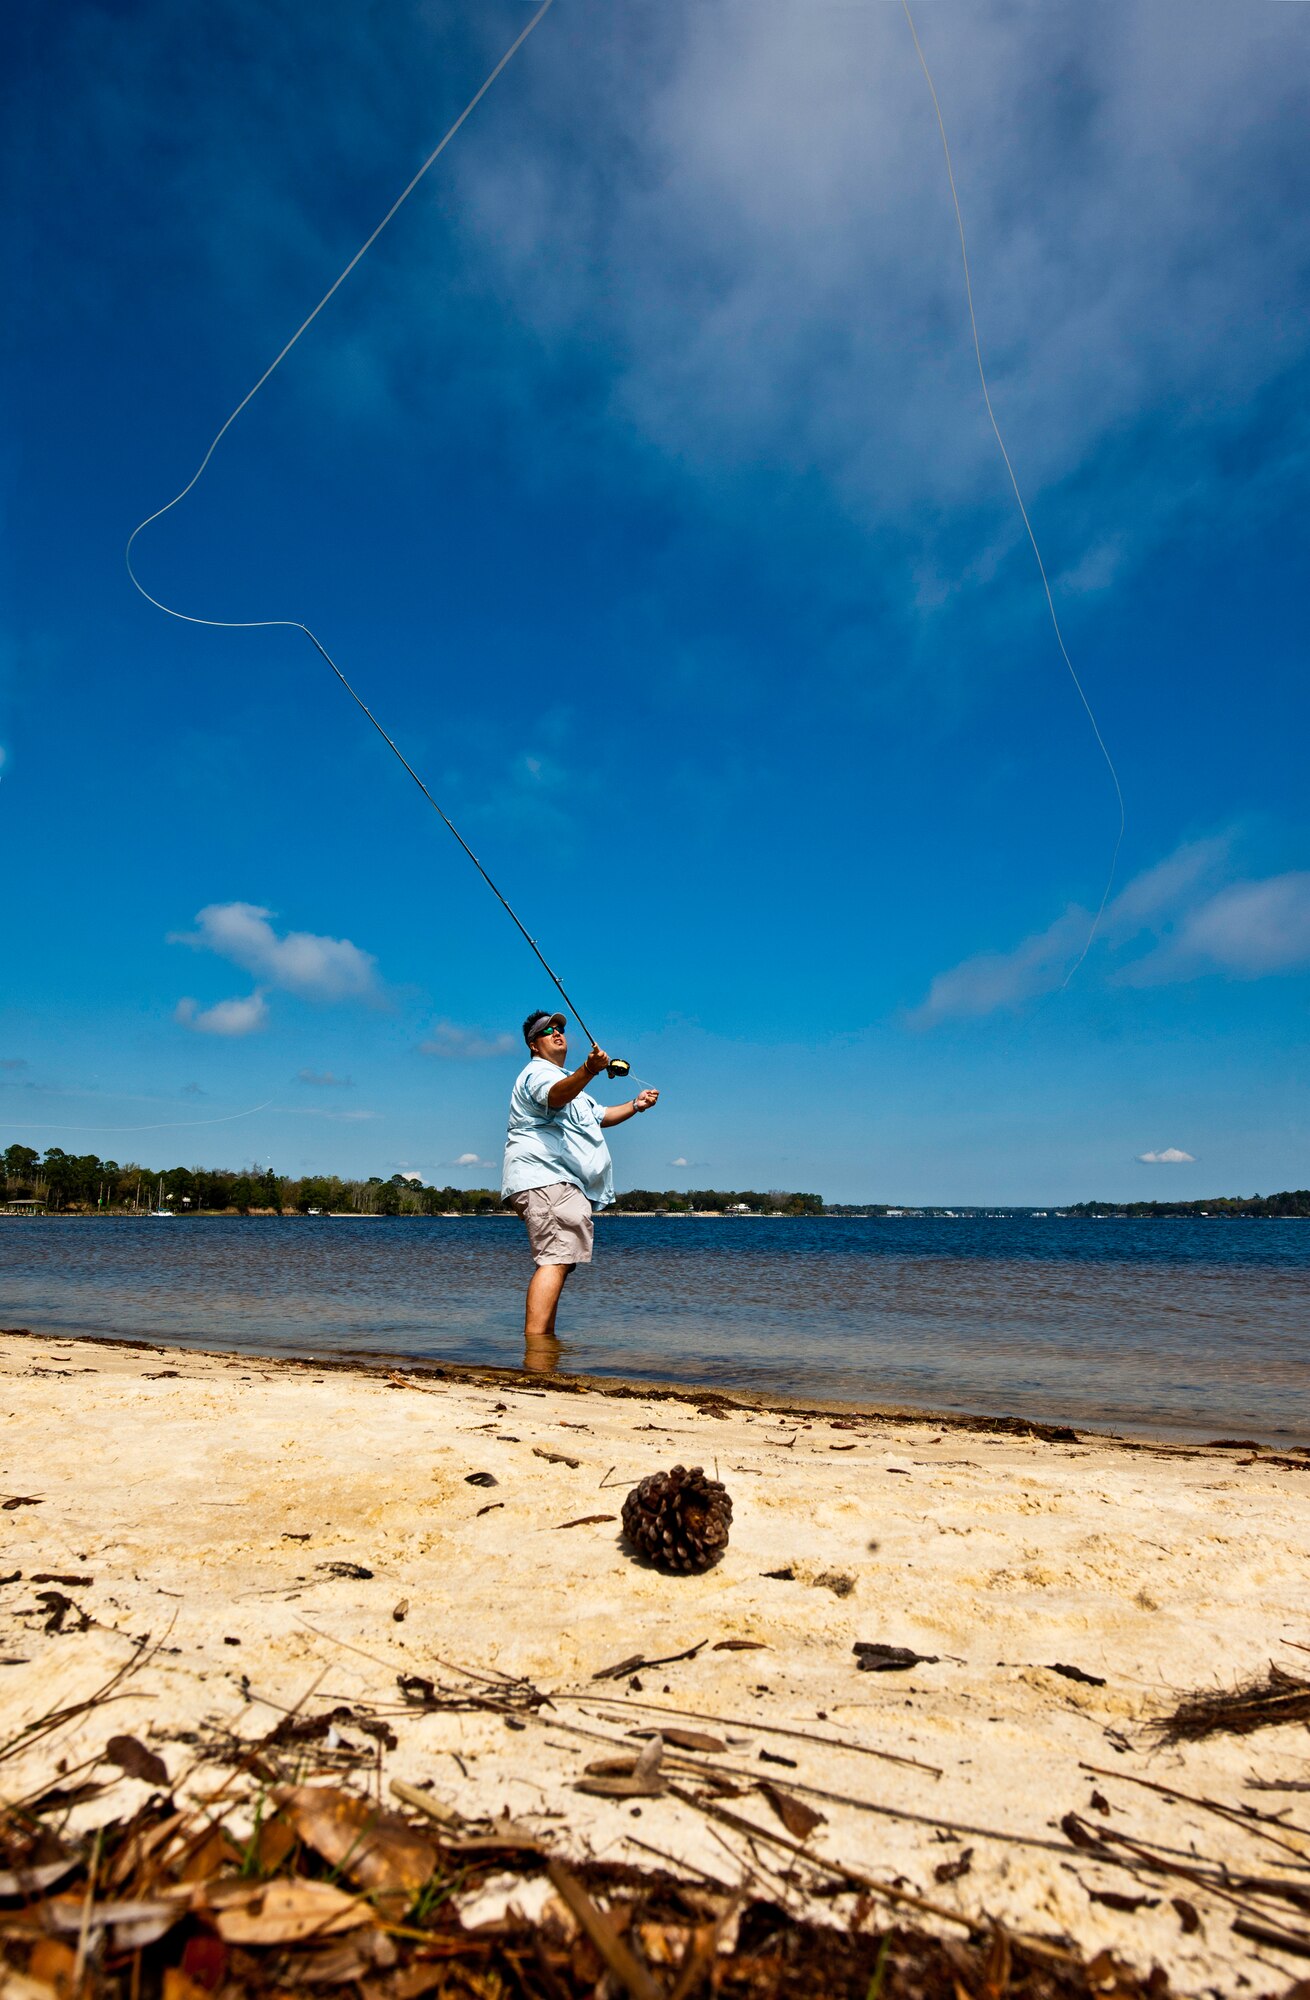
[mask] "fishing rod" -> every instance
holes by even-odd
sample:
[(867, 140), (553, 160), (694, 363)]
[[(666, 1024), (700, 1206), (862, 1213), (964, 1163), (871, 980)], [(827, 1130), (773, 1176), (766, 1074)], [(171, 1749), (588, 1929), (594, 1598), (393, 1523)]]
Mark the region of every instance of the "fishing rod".
[[(600, 1047), (597, 1039), (591, 1032), (558, 976), (506, 897), (494, 881), (478, 857), (385, 729), (310, 628), (302, 623), (285, 620), (304, 633), (365, 716), (395, 756), (474, 866), (525, 940), (593, 1047)], [(624, 1058), (612, 1058), (605, 1071), (609, 1078), (627, 1077), (631, 1065)]]
[[(203, 474), (223, 436), (257, 394), (381, 234), (549, 10), (554, 0), (544, 0), (367, 238), (257, 381), (222, 424), (192, 477), (174, 498), (139, 523), (128, 539), (124, 556), (129, 575), (138, 592), (159, 610), (182, 621), (220, 629), (288, 629), (302, 631), (411, 778), (478, 871), (516, 927), (594, 1048), (600, 1045), (531, 934), (462, 835), (314, 632), (303, 621), (289, 619), (221, 620), (183, 612), (152, 595), (137, 577), (132, 560), (133, 545), (142, 531), (178, 505), (189, 494)], [(629, 1075), (631, 1065), (620, 1057), (608, 1062), (606, 1073), (611, 1079)]]

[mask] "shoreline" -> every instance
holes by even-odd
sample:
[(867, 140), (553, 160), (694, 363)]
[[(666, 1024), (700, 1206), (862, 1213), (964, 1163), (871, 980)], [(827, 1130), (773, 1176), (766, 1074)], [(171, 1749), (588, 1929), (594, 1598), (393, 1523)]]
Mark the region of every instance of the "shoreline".
[[(5, 1768), (7, 1797), (49, 1782), (55, 1754), (106, 1788), (71, 1809), (75, 1829), (123, 1817), (150, 1795), (146, 1783), (99, 1763), (110, 1731), (133, 1734), (163, 1759), (180, 1796), (208, 1796), (220, 1779), (206, 1745), (259, 1738), (288, 1709), (349, 1711), (337, 1734), (355, 1746), (369, 1716), (395, 1747), (362, 1741), (379, 1781), (418, 1784), (469, 1820), (508, 1812), (562, 1855), (650, 1866), (650, 1848), (728, 1887), (769, 1866), (767, 1847), (706, 1817), (695, 1797), (722, 1798), (767, 1840), (779, 1786), (825, 1816), (807, 1839), (824, 1866), (850, 1865), (955, 1912), (1166, 1970), (1178, 1993), (1282, 1991), (1305, 1961), (1234, 1933), (1224, 1896), (1168, 1873), (1139, 1874), (1116, 1835), (1202, 1877), (1216, 1855), (1236, 1872), (1310, 1866), (1310, 1832), (1296, 1800), (1275, 1834), (1248, 1814), (1284, 1805), (1249, 1784), (1310, 1781), (1310, 1740), (1298, 1723), (1166, 1747), (1150, 1727), (1186, 1691), (1304, 1667), (1310, 1636), (1310, 1463), (1219, 1445), (1157, 1443), (987, 1419), (486, 1368), (380, 1369), (357, 1357), (308, 1360), (16, 1331), (0, 1334), (8, 1417), (0, 1475), (8, 1582), (0, 1592), (0, 1696), (10, 1731), (99, 1687), (148, 1632), (154, 1651), (107, 1716), (80, 1716)], [(642, 1473), (675, 1462), (717, 1465), (736, 1505), (729, 1549), (705, 1575), (668, 1579), (635, 1560), (618, 1535), (623, 1494)], [(722, 1744), (709, 1762), (735, 1776), (697, 1780), (694, 1749), (673, 1794), (630, 1801), (577, 1793), (588, 1760), (682, 1714)], [(461, 1673), (515, 1678), (549, 1700), (518, 1718), (412, 1704), (397, 1676), (448, 1682)], [(858, 1921), (854, 1897), (818, 1893), (801, 1865), (772, 1890), (830, 1921)], [(905, 1671), (861, 1673), (854, 1646), (909, 1646), (920, 1658)], [(57, 1620), (37, 1596), (44, 1578), (66, 1602)], [(1220, 1802), (1236, 1821), (1150, 1787)], [(1178, 1897), (1201, 1918), (1187, 1930)]]
[(401, 1374), (421, 1382), (549, 1389), (565, 1396), (591, 1393), (623, 1400), (680, 1401), (693, 1405), (802, 1418), (853, 1417), (875, 1424), (923, 1423), (934, 1427), (1122, 1449), (1188, 1455), (1211, 1450), (1263, 1453), (1272, 1464), (1310, 1473), (1310, 1444), (1277, 1442), (1247, 1436), (1228, 1438), (1115, 1430), (1039, 1416), (941, 1409), (931, 1405), (789, 1394), (739, 1387), (723, 1388), (670, 1377), (627, 1376), (571, 1370), (541, 1375), (522, 1367), (416, 1358), (399, 1351), (364, 1347), (320, 1354), (257, 1348), (201, 1347), (163, 1338), (105, 1335), (51, 1328), (0, 1327), (0, 1338), (196, 1357), (254, 1367), (351, 1374), (378, 1380)]

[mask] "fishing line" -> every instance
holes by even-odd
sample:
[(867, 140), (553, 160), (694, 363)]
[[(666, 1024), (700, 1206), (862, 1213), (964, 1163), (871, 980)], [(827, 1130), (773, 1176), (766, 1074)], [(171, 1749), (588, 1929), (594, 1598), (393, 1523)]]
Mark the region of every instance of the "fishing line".
[(175, 1121), (119, 1127), (93, 1125), (53, 1125), (39, 1122), (13, 1125), (6, 1119), (6, 1129), (69, 1132), (98, 1132), (116, 1134), (163, 1130), (190, 1129), (199, 1126), (209, 1126), (246, 1118), (268, 1107), (274, 1100), (268, 1100), (245, 1111), (202, 1120)]
[[(160, 600), (145, 588), (133, 568), (132, 551), (139, 534), (178, 505), (196, 486), (225, 434), (288, 355), (383, 232), (550, 9), (554, 0), (544, 0), (434, 147), (398, 197), (281, 350), (221, 425), (192, 477), (171, 500), (140, 522), (129, 537), (125, 551), (126, 566), (134, 586), (152, 606), (181, 621), (219, 629), (292, 629), (303, 633), (411, 778), (478, 871), (520, 933), (590, 1042), (596, 1042), (575, 1004), (533, 938), (491, 876), (319, 638), (302, 620), (279, 618), (251, 620), (220, 619), (189, 614)], [(610, 1076), (627, 1075), (629, 1066), (617, 1057), (608, 1067)]]
[(977, 324), (965, 232), (946, 129), (933, 79), (915, 25), (908, 0), (901, 2), (932, 101), (943, 150), (960, 243), (966, 295), (975, 355), (987, 414), (1000, 451), (1039, 572), (1056, 641), (1110, 775), (1118, 807), (1119, 824), (1106, 883), (1083, 949), (1065, 977), (1063, 987), (1067, 987), (1087, 956), (1098, 929), (1112, 889), (1126, 826), (1125, 807), (1119, 777), (1095, 714), (1071, 658), (1062, 633), (1045, 564), (992, 403)]

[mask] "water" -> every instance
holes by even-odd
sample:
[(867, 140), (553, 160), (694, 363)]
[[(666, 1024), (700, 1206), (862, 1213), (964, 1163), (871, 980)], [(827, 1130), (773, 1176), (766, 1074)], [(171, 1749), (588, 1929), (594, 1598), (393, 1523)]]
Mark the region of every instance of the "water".
[[(574, 1275), (561, 1306), (564, 1369), (768, 1392), (1030, 1417), (1151, 1435), (1256, 1437), (1288, 1444), (1310, 1441), (1310, 1223), (1272, 1222), (1013, 1220), (746, 1220), (607, 1218), (597, 1225), (597, 1264)], [(509, 1218), (231, 1220), (16, 1220), (0, 1223), (0, 1325), (277, 1354), (386, 1357), (521, 1366), (522, 1292), (530, 1269), (521, 1225)]]

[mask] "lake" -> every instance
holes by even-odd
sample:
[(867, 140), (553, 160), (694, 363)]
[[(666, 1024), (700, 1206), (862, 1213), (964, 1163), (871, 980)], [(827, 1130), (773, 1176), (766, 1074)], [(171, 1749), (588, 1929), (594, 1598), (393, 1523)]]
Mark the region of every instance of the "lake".
[[(1047, 1420), (1149, 1435), (1310, 1443), (1310, 1222), (1046, 1220), (609, 1218), (598, 1220), (596, 1263), (573, 1277), (561, 1305), (562, 1369), (821, 1399), (845, 1399)], [(0, 1324), (68, 1335), (94, 1334), (247, 1352), (521, 1366), (522, 1294), (530, 1268), (521, 1224), (504, 1219), (175, 1219), (53, 1219), (0, 1221)]]

